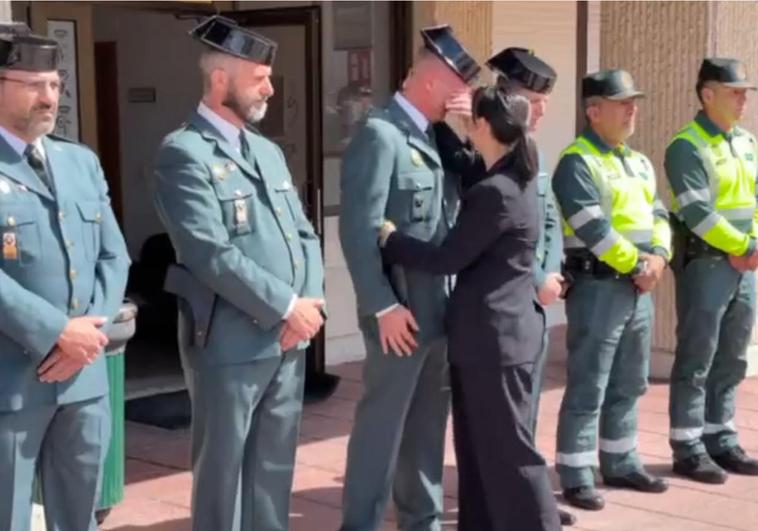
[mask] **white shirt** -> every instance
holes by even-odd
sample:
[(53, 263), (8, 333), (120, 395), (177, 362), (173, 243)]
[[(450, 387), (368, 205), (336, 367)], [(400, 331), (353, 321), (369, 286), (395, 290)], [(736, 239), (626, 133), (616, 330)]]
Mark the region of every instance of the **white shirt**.
[(212, 110), (201, 101), (198, 106), (197, 111), (200, 115), (213, 125), (222, 136), (238, 151), (240, 151), (240, 128), (228, 121)]
[[(202, 102), (200, 102), (196, 111), (211, 124), (223, 137), (227, 141), (238, 151), (240, 151), (240, 133), (241, 129), (225, 119), (212, 110)], [(283, 320), (287, 320), (293, 311), (298, 298), (297, 294), (293, 294), (289, 304), (282, 318)]]
[(399, 106), (404, 110), (422, 133), (426, 133), (430, 123), (428, 119), (400, 92), (395, 92), (394, 99)]
[[(421, 132), (426, 133), (430, 123), (428, 119), (400, 92), (396, 92), (394, 95), (394, 99), (396, 102), (408, 115)], [(396, 303), (388, 307), (375, 313), (375, 318), (380, 318), (393, 310), (400, 305)]]
[[(21, 157), (25, 157), (25, 151), (30, 144), (5, 128), (0, 125), (0, 135)], [(41, 137), (32, 142), (44, 160), (47, 161), (46, 155)]]

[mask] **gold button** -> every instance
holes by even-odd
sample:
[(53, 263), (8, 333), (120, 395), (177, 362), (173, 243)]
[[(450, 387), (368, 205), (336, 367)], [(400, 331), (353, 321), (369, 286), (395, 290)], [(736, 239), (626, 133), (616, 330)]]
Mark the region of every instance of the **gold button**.
[(73, 248), (74, 246), (74, 242), (70, 240), (67, 239), (65, 242), (66, 247), (69, 249)]
[(78, 274), (76, 270), (75, 269), (71, 269), (69, 273), (69, 276), (71, 280), (76, 279)]
[(294, 263), (294, 268), (296, 269), (298, 268), (300, 264), (299, 261), (295, 260)]
[(235, 190), (235, 196), (240, 197), (242, 196), (242, 194), (241, 190)]
[(286, 236), (287, 240), (292, 241), (293, 238), (291, 233), (287, 233)]
[(58, 215), (59, 219), (62, 220), (65, 218), (65, 212), (61, 210)]
[(276, 214), (279, 216), (283, 215), (282, 214), (282, 209), (279, 207), (277, 207), (276, 210)]
[(71, 310), (77, 310), (79, 306), (79, 302), (77, 298), (72, 298), (70, 306)]
[(99, 223), (101, 221), (102, 217), (102, 216), (100, 212), (98, 212), (95, 217), (96, 222)]
[(202, 337), (204, 335), (204, 331), (202, 330), (198, 330), (196, 333), (197, 337)]
[(13, 216), (9, 216), (7, 219), (7, 225), (12, 227), (16, 225), (16, 221), (14, 217)]

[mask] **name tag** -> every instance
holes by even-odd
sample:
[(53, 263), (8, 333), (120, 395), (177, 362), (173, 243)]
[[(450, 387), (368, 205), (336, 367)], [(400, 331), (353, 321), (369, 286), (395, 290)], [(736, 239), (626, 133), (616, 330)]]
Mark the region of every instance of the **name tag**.
[(234, 222), (237, 227), (244, 226), (248, 225), (248, 208), (247, 203), (245, 199), (238, 199), (234, 201)]

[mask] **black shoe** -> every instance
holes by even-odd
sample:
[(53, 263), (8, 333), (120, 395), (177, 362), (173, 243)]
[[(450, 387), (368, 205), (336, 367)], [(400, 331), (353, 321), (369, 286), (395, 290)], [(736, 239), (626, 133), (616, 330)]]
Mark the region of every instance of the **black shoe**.
[(673, 465), (673, 471), (677, 474), (684, 476), (699, 482), (711, 484), (722, 484), (726, 482), (728, 478), (728, 474), (715, 462), (706, 454), (698, 454), (687, 458), (675, 461)]
[(595, 488), (587, 486), (581, 486), (583, 487), (578, 487), (566, 489), (563, 492), (563, 496), (567, 503), (573, 506), (583, 509), (593, 511), (598, 511), (604, 508), (605, 502), (602, 496)]
[(723, 453), (711, 456), (712, 459), (724, 470), (738, 474), (755, 476), (758, 475), (758, 460), (753, 458), (749, 457), (741, 447), (737, 446), (728, 450)]
[(572, 514), (558, 507), (558, 512), (561, 525), (565, 527), (573, 526), (576, 522), (576, 517)]
[(635, 471), (620, 477), (604, 477), (604, 483), (609, 486), (621, 488), (627, 488), (648, 493), (660, 493), (665, 492), (668, 488), (668, 484), (661, 478), (656, 477), (644, 471)]

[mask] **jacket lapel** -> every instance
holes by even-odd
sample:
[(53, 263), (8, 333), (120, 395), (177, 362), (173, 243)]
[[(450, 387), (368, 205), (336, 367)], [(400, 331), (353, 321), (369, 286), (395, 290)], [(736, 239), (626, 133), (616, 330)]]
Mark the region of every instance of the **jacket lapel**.
[(425, 132), (420, 131), (411, 118), (393, 98), (388, 109), (392, 120), (406, 135), (408, 144), (423, 154), (438, 167), (441, 167), (441, 161), (436, 147), (431, 144)]
[(201, 135), (206, 139), (216, 144), (217, 148), (227, 157), (237, 164), (237, 165), (244, 173), (253, 178), (260, 179), (260, 177), (254, 168), (252, 163), (244, 158), (241, 153), (230, 144), (213, 125), (195, 111), (191, 116), (188, 122), (200, 131)]
[[(54, 200), (53, 195), (41, 181), (37, 175), (22, 156), (20, 156), (0, 135), (0, 174), (9, 178), (33, 192), (50, 200)], [(45, 148), (47, 151), (47, 144)]]

